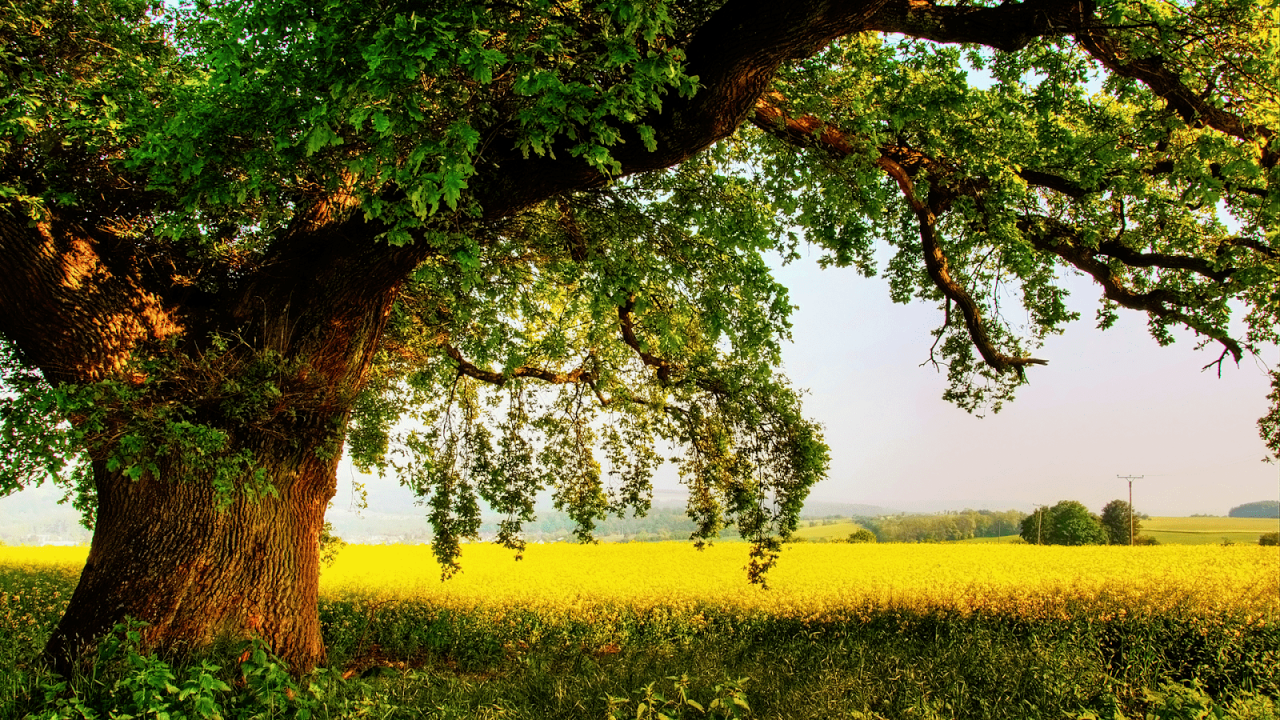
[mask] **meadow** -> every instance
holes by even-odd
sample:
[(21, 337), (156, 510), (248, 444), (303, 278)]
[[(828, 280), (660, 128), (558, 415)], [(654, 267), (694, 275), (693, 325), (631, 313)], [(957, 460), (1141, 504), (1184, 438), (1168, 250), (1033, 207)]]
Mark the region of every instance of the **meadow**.
[(1143, 522), (1142, 534), (1151, 536), (1163, 544), (1216, 544), (1226, 543), (1257, 544), (1260, 534), (1280, 531), (1280, 519), (1216, 517), (1153, 517)]
[(520, 561), (506, 550), (482, 543), (464, 546), (463, 572), (444, 583), (426, 546), (347, 546), (322, 576), (322, 614), (331, 668), (296, 681), (278, 670), (260, 648), (237, 648), (214, 664), (170, 668), (172, 697), (150, 683), (158, 660), (137, 657), (87, 683), (60, 685), (31, 662), (74, 584), (84, 548), (0, 548), (0, 667), (15, 667), (0, 683), (0, 717), (206, 716), (181, 689), (205, 684), (220, 717), (645, 718), (1137, 718), (1209, 717), (1274, 718), (1280, 679), (1280, 549), (1243, 545), (1066, 548), (992, 544), (908, 545), (795, 544), (787, 546), (766, 590), (745, 583), (746, 545), (726, 542), (700, 552), (683, 543), (531, 545)]

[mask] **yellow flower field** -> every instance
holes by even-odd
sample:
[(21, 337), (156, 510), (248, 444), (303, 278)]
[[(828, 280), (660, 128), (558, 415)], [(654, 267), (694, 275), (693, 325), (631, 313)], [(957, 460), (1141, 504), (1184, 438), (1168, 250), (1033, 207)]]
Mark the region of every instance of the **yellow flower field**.
[[(1280, 617), (1280, 550), (1255, 546), (1043, 547), (1021, 545), (801, 544), (787, 546), (765, 590), (746, 583), (747, 545), (738, 543), (719, 544), (700, 552), (685, 543), (531, 545), (519, 562), (509, 550), (486, 544), (464, 545), (461, 573), (444, 583), (428, 546), (347, 546), (334, 566), (322, 572), (321, 591), (325, 597), (421, 601), (440, 608), (522, 608), (562, 615), (590, 615), (604, 607), (680, 612), (710, 609), (821, 621), (847, 619), (878, 608), (1010, 613), (1025, 616), (1062, 616), (1073, 611), (1110, 612), (1188, 612), (1194, 614), (1250, 614), (1261, 620)], [(75, 567), (84, 562), (86, 548), (0, 548), (0, 564)]]
[(583, 546), (566, 544), (531, 546), (519, 562), (510, 551), (490, 545), (466, 545), (460, 574), (444, 583), (427, 546), (352, 546), (344, 549), (336, 564), (322, 573), (322, 592), (331, 596), (359, 595), (418, 600), (460, 609), (485, 605), (575, 612), (601, 606), (626, 606), (637, 610), (710, 608), (831, 621), (878, 607), (1061, 615), (1069, 608), (1245, 613), (1274, 618), (1280, 610), (1280, 555), (1275, 548), (1202, 546), (1073, 548), (999, 545), (890, 545), (800, 544), (785, 547), (782, 559), (769, 576), (769, 591), (746, 584), (747, 545), (722, 543), (701, 552), (682, 542)]

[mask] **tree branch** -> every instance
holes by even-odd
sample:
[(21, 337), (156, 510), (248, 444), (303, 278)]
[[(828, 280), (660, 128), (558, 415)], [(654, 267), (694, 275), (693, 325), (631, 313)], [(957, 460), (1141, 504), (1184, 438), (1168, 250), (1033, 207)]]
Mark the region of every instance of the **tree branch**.
[(1226, 334), (1172, 306), (1189, 306), (1190, 302), (1171, 290), (1158, 289), (1145, 293), (1138, 293), (1122, 285), (1110, 268), (1095, 256), (1093, 251), (1081, 247), (1077, 231), (1064, 223), (1042, 216), (1027, 216), (1017, 224), (1019, 229), (1037, 249), (1055, 254), (1073, 266), (1088, 274), (1103, 287), (1105, 297), (1123, 307), (1144, 311), (1162, 320), (1180, 323), (1222, 344), (1238, 363), (1243, 358), (1243, 351), (1238, 342)]
[(458, 349), (447, 342), (444, 346), (447, 355), (455, 361), (461, 374), (496, 386), (501, 387), (514, 378), (525, 377), (535, 378), (551, 384), (587, 383), (594, 389), (595, 373), (584, 365), (568, 373), (557, 372), (531, 366), (516, 367), (508, 373), (495, 372), (482, 369), (466, 360)]
[(1146, 85), (1189, 125), (1203, 124), (1239, 139), (1252, 142), (1264, 141), (1262, 164), (1266, 167), (1272, 167), (1280, 157), (1265, 145), (1276, 135), (1271, 129), (1244, 121), (1234, 114), (1213, 105), (1206, 94), (1196, 92), (1183, 83), (1177, 69), (1168, 67), (1160, 55), (1138, 58), (1132, 57), (1122, 45), (1103, 31), (1085, 28), (1076, 33), (1076, 39), (1089, 54), (1117, 75), (1138, 80)]
[[(939, 244), (936, 229), (936, 213), (942, 211), (960, 193), (974, 194), (978, 189), (970, 182), (961, 182), (958, 189), (941, 186), (934, 188), (928, 205), (916, 196), (911, 174), (906, 167), (943, 169), (937, 161), (909, 148), (887, 146), (880, 148), (879, 166), (897, 182), (904, 196), (918, 217), (927, 273), (949, 302), (953, 302), (961, 309), (971, 339), (986, 363), (999, 373), (1012, 369), (1021, 374), (1024, 366), (1048, 364), (1045, 360), (1026, 357), (1012, 357), (997, 351), (987, 332), (979, 309), (965, 288), (952, 278), (947, 259)], [(854, 153), (854, 144), (846, 134), (812, 116), (796, 118), (786, 114), (776, 102), (781, 97), (773, 95), (758, 100), (752, 118), (753, 124), (778, 137), (803, 147), (818, 147), (839, 159)]]
[(933, 209), (920, 200), (915, 193), (912, 180), (902, 166), (890, 158), (880, 157), (879, 164), (898, 184), (905, 198), (915, 213), (919, 222), (925, 265), (930, 278), (943, 294), (961, 309), (971, 339), (988, 366), (1002, 373), (1012, 369), (1022, 376), (1024, 366), (1048, 364), (1046, 360), (1027, 357), (1012, 357), (997, 351), (987, 332), (979, 308), (964, 288), (952, 278), (947, 259), (939, 244), (936, 232), (936, 217)]
[(16, 208), (0, 206), (0, 254), (4, 259), (4, 281), (0, 283), (0, 333), (18, 348), (24, 360), (38, 366), (49, 382), (96, 382), (124, 370), (138, 345), (165, 340), (183, 332), (183, 319), (161, 296), (147, 287), (128, 253), (127, 242), (49, 212), (45, 220), (29, 223)]
[(671, 373), (676, 368), (673, 364), (646, 351), (642, 347), (634, 331), (632, 316), (632, 311), (634, 307), (634, 295), (630, 295), (624, 304), (618, 307), (618, 313), (624, 342), (636, 352), (645, 365), (656, 368), (659, 381), (665, 385), (671, 383)]
[(971, 6), (965, 3), (943, 6), (927, 0), (901, 0), (886, 4), (872, 17), (867, 30), (901, 34), (942, 43), (969, 43), (985, 45), (1008, 52), (1019, 50), (1039, 36), (1066, 34), (1086, 26), (1092, 19), (1095, 9), (1094, 0), (1026, 0), (1020, 3), (1005, 2), (993, 7)]

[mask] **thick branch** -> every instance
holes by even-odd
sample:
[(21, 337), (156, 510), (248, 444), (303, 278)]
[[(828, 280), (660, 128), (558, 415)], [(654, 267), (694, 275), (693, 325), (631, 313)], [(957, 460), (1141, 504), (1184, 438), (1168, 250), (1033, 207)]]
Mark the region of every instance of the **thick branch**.
[[(640, 120), (654, 130), (657, 150), (650, 152), (631, 127), (621, 127), (623, 142), (610, 148), (624, 175), (674, 166), (734, 132), (748, 116), (782, 64), (817, 52), (837, 37), (869, 30), (899, 32), (942, 42), (975, 42), (1006, 49), (1022, 46), (1035, 36), (1075, 30), (1093, 10), (1092, 3), (1075, 0), (1035, 0), (993, 8), (941, 7), (918, 0), (797, 0), (781, 3), (770, 0), (727, 0), (693, 35), (684, 48), (687, 73), (698, 76), (701, 88), (691, 97), (667, 96), (660, 112)], [(314, 232), (290, 234), (279, 241), (287, 245), (265, 269), (267, 282), (277, 284), (276, 294), (294, 303), (315, 284), (279, 289), (277, 285), (295, 269), (343, 272), (353, 265), (371, 270), (363, 282), (376, 295), (397, 283), (433, 250), (429, 247), (391, 248), (372, 239), (385, 228), (360, 226), (364, 219), (333, 212), (324, 226), (313, 224)], [(469, 180), (470, 191), (489, 220), (506, 217), (562, 193), (602, 186), (612, 180), (566, 151), (549, 157), (527, 156), (498, 142), (492, 143), (477, 163), (477, 175)], [(261, 292), (254, 290), (241, 298), (237, 311), (243, 315)], [(315, 242), (315, 232), (340, 240)], [(374, 254), (387, 266), (373, 269)], [(370, 256), (348, 260), (341, 253)], [(396, 202), (396, 188), (386, 200)]]
[(0, 207), (0, 257), (4, 258), (4, 281), (0, 283), (0, 333), (18, 347), (26, 360), (38, 366), (50, 382), (94, 382), (123, 370), (140, 344), (161, 341), (181, 331), (181, 318), (156, 294), (146, 289), (128, 259), (120, 257), (122, 242), (81, 225), (52, 217), (39, 223), (27, 223), (15, 209)]
[[(732, 133), (749, 115), (782, 64), (814, 54), (838, 37), (864, 31), (894, 32), (936, 41), (979, 43), (1002, 49), (1017, 49), (1036, 37), (1078, 30), (1094, 14), (1091, 0), (1033, 0), (994, 7), (940, 6), (918, 0), (874, 0), (861, 2), (829, 0), (729, 0), (696, 32), (686, 47), (687, 71), (700, 79), (701, 89), (691, 98), (668, 97), (660, 114), (642, 120), (656, 131), (657, 150), (648, 153), (636, 135), (624, 134), (626, 142), (612, 149), (625, 174), (673, 166)], [(473, 184), (487, 217), (503, 215), (569, 189), (583, 189), (603, 185), (609, 180), (585, 163), (563, 155), (557, 160), (541, 157), (523, 158), (513, 153), (506, 156), (491, 156), (492, 163)]]
[(1254, 251), (1272, 260), (1280, 260), (1280, 251), (1253, 239), (1243, 237), (1233, 236), (1223, 241), (1223, 245), (1239, 247), (1243, 247)]
[(645, 365), (656, 368), (659, 381), (665, 384), (671, 383), (671, 376), (674, 366), (669, 362), (650, 353), (643, 349), (634, 331), (632, 316), (632, 311), (634, 307), (634, 296), (630, 296), (624, 304), (618, 307), (618, 313), (624, 342), (636, 352)]
[(903, 167), (892, 159), (882, 157), (879, 161), (880, 166), (897, 182), (905, 198), (917, 216), (919, 223), (926, 269), (931, 279), (944, 295), (959, 306), (965, 318), (970, 337), (986, 363), (999, 373), (1012, 369), (1021, 374), (1024, 366), (1048, 364), (1045, 360), (1027, 357), (1010, 357), (999, 352), (987, 333), (978, 306), (964, 288), (952, 278), (947, 259), (938, 242), (936, 231), (936, 217), (933, 210), (916, 196), (912, 180)]
[[(1270, 189), (1241, 185), (1223, 175), (1223, 164), (1214, 162), (1207, 166), (1210, 176), (1222, 182), (1225, 190), (1251, 195), (1255, 197), (1266, 198), (1270, 197)], [(1153, 176), (1172, 174), (1178, 167), (1173, 159), (1166, 159), (1155, 163), (1146, 171)], [(1266, 157), (1264, 149), (1264, 162), (1266, 162)]]
[[(781, 108), (785, 99), (773, 92), (757, 102), (751, 121), (756, 127), (797, 146), (820, 149), (839, 160), (854, 153), (858, 143), (849, 135), (811, 115), (792, 117)], [(945, 161), (932, 158), (912, 149), (889, 145), (879, 147), (881, 166), (890, 161), (902, 167), (909, 178), (921, 170), (929, 171), (932, 185), (928, 205), (935, 214), (943, 212), (955, 198), (962, 195), (975, 196), (987, 186), (984, 182), (967, 178), (951, 182), (946, 181), (946, 176), (958, 174), (956, 168)], [(1225, 282), (1238, 268), (1219, 268), (1209, 260), (1192, 256), (1163, 253), (1141, 253), (1114, 239), (1099, 245), (1098, 251), (1122, 261), (1131, 266), (1187, 270), (1219, 282)], [(1087, 188), (1071, 180), (1046, 172), (1025, 168), (1018, 171), (1019, 176), (1030, 184), (1052, 189), (1076, 199), (1104, 190), (1106, 186)], [(1270, 258), (1279, 256), (1276, 251), (1258, 242), (1244, 238), (1232, 238), (1226, 244), (1249, 248)]]
[(1027, 0), (1021, 3), (1004, 2), (994, 7), (975, 7), (964, 3), (942, 6), (926, 0), (901, 0), (885, 4), (872, 18), (867, 29), (910, 36), (942, 43), (968, 43), (981, 44), (1009, 52), (1021, 49), (1037, 37), (1066, 34), (1086, 25), (1094, 14), (1095, 4), (1092, 0)]
[(1190, 304), (1177, 293), (1159, 288), (1146, 293), (1138, 293), (1122, 285), (1108, 265), (1096, 257), (1093, 251), (1080, 247), (1078, 236), (1074, 229), (1058, 221), (1043, 217), (1027, 217), (1018, 224), (1020, 230), (1037, 249), (1057, 255), (1073, 266), (1088, 274), (1103, 287), (1105, 297), (1123, 307), (1144, 311), (1161, 320), (1180, 323), (1222, 344), (1238, 363), (1243, 358), (1243, 351), (1237, 341), (1209, 324), (1188, 315), (1176, 306), (1186, 307)]
[(1105, 182), (1101, 185), (1096, 187), (1087, 187), (1063, 177), (1049, 173), (1032, 169), (1022, 168), (1017, 173), (1020, 178), (1030, 185), (1047, 188), (1056, 191), (1074, 199), (1078, 200), (1090, 194), (1106, 190), (1109, 184)]
[[(1275, 133), (1268, 128), (1242, 121), (1237, 115), (1212, 105), (1206, 93), (1197, 93), (1182, 82), (1178, 69), (1168, 67), (1161, 56), (1156, 55), (1140, 58), (1131, 57), (1126, 48), (1103, 32), (1087, 30), (1076, 34), (1076, 38), (1087, 52), (1114, 73), (1140, 81), (1146, 85), (1189, 125), (1202, 123), (1219, 131), (1246, 141), (1269, 141)], [(1274, 153), (1264, 152), (1264, 165), (1273, 165), (1276, 159)]]
[(1224, 282), (1238, 269), (1234, 268), (1216, 268), (1212, 262), (1197, 257), (1164, 253), (1141, 253), (1116, 240), (1099, 243), (1098, 252), (1115, 258), (1132, 267), (1152, 267), (1166, 269), (1178, 269), (1191, 271), (1218, 282)]
[[(961, 192), (977, 192), (972, 182), (963, 182), (955, 189), (936, 187), (928, 204), (917, 198), (908, 166), (940, 168), (937, 162), (918, 152), (907, 148), (885, 146), (879, 149), (881, 154), (877, 162), (898, 184), (919, 221), (926, 268), (932, 280), (950, 301), (959, 306), (964, 316), (971, 339), (986, 363), (1000, 373), (1013, 369), (1021, 374), (1023, 366), (1048, 363), (1044, 360), (1026, 357), (1017, 358), (1002, 354), (996, 349), (987, 332), (978, 307), (966, 290), (952, 278), (947, 260), (939, 244), (936, 231), (936, 213), (947, 206)], [(854, 153), (855, 144), (848, 135), (812, 116), (790, 117), (777, 103), (779, 97), (767, 96), (758, 100), (751, 120), (756, 126), (799, 147), (818, 147), (839, 159)]]

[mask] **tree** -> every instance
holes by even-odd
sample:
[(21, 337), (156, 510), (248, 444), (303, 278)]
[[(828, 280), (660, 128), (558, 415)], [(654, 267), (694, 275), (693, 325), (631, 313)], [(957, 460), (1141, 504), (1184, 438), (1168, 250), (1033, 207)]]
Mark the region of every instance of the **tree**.
[[(1185, 326), (1235, 362), (1277, 336), (1279, 252), (1267, 232), (1277, 216), (1277, 35), (1271, 7), (1237, 0), (965, 3), (741, 0), (457, 3), (202, 0), (178, 10), (149, 0), (13, 0), (0, 11), (0, 225), (4, 491), (49, 480), (62, 483), (95, 532), (88, 564), (46, 652), (61, 668), (126, 614), (149, 622), (144, 642), (158, 649), (203, 645), (222, 633), (258, 633), (299, 670), (324, 660), (316, 607), (317, 543), (343, 451), (362, 467), (395, 472), (424, 499), (445, 573), (456, 566), (459, 540), (475, 534), (482, 502), (506, 515), (499, 539), (517, 550), (537, 492), (549, 491), (586, 539), (603, 516), (646, 510), (660, 440), (677, 445), (699, 542), (731, 523), (754, 542), (750, 576), (761, 581), (828, 459), (822, 436), (777, 368), (792, 306), (764, 260), (769, 252), (794, 261), (805, 243), (828, 265), (873, 274), (876, 246), (887, 248), (893, 298), (937, 303), (941, 313), (930, 357), (951, 379), (945, 398), (972, 412), (997, 411), (1041, 360), (1029, 353), (1071, 320), (1057, 276), (1083, 272), (1101, 287), (1100, 324), (1109, 325), (1120, 307), (1146, 312), (1158, 340)], [(1280, 393), (1261, 427), (1271, 449), (1280, 448)], [(990, 73), (991, 88), (970, 86), (964, 64)]]
[(1047, 544), (1076, 546), (1083, 545), (1106, 544), (1107, 536), (1099, 518), (1088, 511), (1084, 505), (1075, 501), (1061, 501), (1049, 509), (1045, 540)]
[(1046, 525), (1049, 530), (1049, 538), (1053, 535), (1048, 506), (1040, 506), (1030, 515), (1023, 518), (1019, 526), (1019, 535), (1026, 542), (1032, 544), (1046, 544)]
[(1100, 519), (1090, 513), (1084, 505), (1078, 502), (1064, 500), (1051, 507), (1037, 507), (1034, 513), (1024, 518), (1020, 527), (1020, 536), (1027, 542), (1033, 544), (1062, 545), (1077, 545), (1106, 544), (1107, 536)]
[(1130, 545), (1132, 538), (1136, 538), (1141, 528), (1141, 523), (1134, 514), (1133, 510), (1127, 501), (1117, 499), (1110, 502), (1104, 507), (1101, 516), (1101, 522), (1106, 534), (1108, 544), (1117, 545)]
[(865, 528), (858, 528), (847, 537), (847, 542), (854, 544), (873, 543), (877, 542), (877, 538), (874, 532)]

